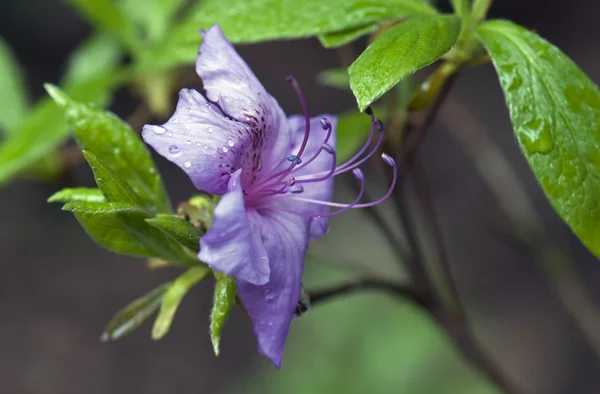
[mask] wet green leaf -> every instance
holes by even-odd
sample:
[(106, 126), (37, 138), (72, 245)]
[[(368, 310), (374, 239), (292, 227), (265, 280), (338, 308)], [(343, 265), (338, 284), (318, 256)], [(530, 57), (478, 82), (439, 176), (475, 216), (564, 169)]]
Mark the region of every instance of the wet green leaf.
[(28, 102), (27, 88), (21, 68), (17, 60), (6, 42), (0, 36), (0, 135), (10, 135), (25, 117), (27, 112)]
[(99, 203), (106, 202), (106, 200), (100, 189), (96, 188), (78, 187), (80, 188), (66, 188), (59, 191), (55, 193), (50, 197), (49, 196), (48, 202), (52, 203), (57, 202), (65, 203), (72, 202), (94, 202)]
[(102, 341), (113, 341), (129, 334), (136, 329), (153, 314), (158, 310), (162, 301), (164, 295), (173, 282), (169, 282), (160, 286), (143, 296), (135, 300), (117, 313), (110, 321), (105, 328), (101, 338)]
[(359, 107), (362, 111), (370, 104), (380, 97), (398, 83), (402, 79), (436, 60), (449, 50), (457, 40), (460, 30), (460, 18), (454, 15), (443, 15), (411, 18), (391, 28), (371, 44), (348, 69), (352, 91), (356, 97)]
[(219, 24), (230, 41), (236, 43), (248, 43), (272, 40), (307, 37), (344, 30), (387, 19), (394, 19), (417, 15), (435, 15), (437, 11), (423, 0), (331, 0), (327, 1), (317, 0), (260, 0), (250, 1), (228, 0), (204, 0), (190, 10), (187, 15), (153, 50), (147, 57), (143, 67), (166, 67), (183, 63), (194, 62), (201, 39), (197, 30), (201, 28), (207, 29), (215, 24)]
[(106, 164), (99, 159), (92, 153), (87, 151), (83, 151), (83, 154), (93, 172), (97, 184), (102, 193), (109, 202), (123, 202), (143, 206), (143, 202), (141, 199), (123, 178), (106, 166)]
[(184, 296), (188, 293), (190, 289), (207, 275), (211, 271), (207, 266), (199, 266), (190, 269), (176, 279), (165, 293), (161, 305), (159, 314), (156, 319), (152, 331), (152, 339), (159, 340), (167, 334), (171, 326), (175, 314)]
[(199, 251), (199, 239), (201, 234), (197, 228), (191, 223), (172, 215), (161, 214), (153, 218), (146, 219), (146, 222), (159, 229), (179, 243), (197, 254)]
[(123, 203), (106, 203), (72, 202), (65, 205), (63, 209), (72, 211), (79, 222), (93, 240), (99, 245), (113, 252), (142, 257), (157, 257), (174, 264), (186, 266), (194, 266), (200, 264), (195, 255), (158, 229), (148, 224), (145, 220), (152, 216), (144, 207)]
[(356, 40), (357, 39), (374, 31), (377, 27), (377, 23), (372, 23), (364, 25), (330, 33), (319, 35), (318, 38), (322, 45), (326, 48), (336, 48), (344, 45)]
[[(90, 152), (104, 163), (108, 171), (112, 171), (115, 177), (123, 180), (135, 193), (146, 208), (160, 212), (170, 212), (170, 205), (162, 181), (155, 165), (146, 147), (137, 134), (126, 124), (113, 114), (73, 100), (55, 86), (46, 85), (47, 91), (57, 104), (62, 108), (67, 119), (74, 128), (75, 135), (82, 149)], [(101, 185), (99, 185), (109, 200), (111, 200)], [(118, 201), (134, 201), (119, 199)], [(120, 198), (126, 198), (123, 194)], [(128, 198), (136, 198), (132, 196)]]
[(237, 294), (235, 279), (231, 277), (217, 273), (215, 273), (216, 281), (214, 293), (213, 308), (211, 314), (211, 325), (210, 323), (211, 339), (215, 355), (219, 355), (219, 349), (222, 330), (225, 323), (231, 311), (235, 304), (236, 292)]
[(596, 256), (600, 256), (600, 93), (597, 86), (560, 50), (534, 33), (510, 22), (497, 20), (484, 23), (477, 31), (491, 57), (504, 92), (514, 130), (522, 151), (552, 206), (583, 242)]

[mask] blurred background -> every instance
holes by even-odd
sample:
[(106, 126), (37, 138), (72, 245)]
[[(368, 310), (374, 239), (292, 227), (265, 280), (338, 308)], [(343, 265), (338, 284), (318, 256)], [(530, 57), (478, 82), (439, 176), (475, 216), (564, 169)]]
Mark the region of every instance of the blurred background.
[[(72, 216), (45, 201), (58, 187), (20, 180), (0, 190), (0, 394), (238, 393), (309, 394), (396, 393), (484, 394), (500, 392), (462, 358), (443, 330), (414, 305), (374, 292), (357, 293), (316, 306), (293, 324), (282, 368), (279, 372), (257, 353), (251, 325), (241, 313), (234, 311), (225, 328), (220, 357), (214, 357), (207, 332), (213, 284), (203, 282), (186, 297), (166, 338), (156, 343), (150, 339), (150, 323), (115, 343), (105, 344), (98, 340), (105, 324), (123, 305), (177, 274), (169, 269), (149, 272), (143, 260), (115, 255), (93, 244)], [(549, 206), (517, 147), (496, 75), (489, 63), (460, 75), (447, 102), (425, 140), (417, 160), (431, 188), (447, 251), (459, 289), (480, 343), (511, 378), (530, 393), (600, 393), (600, 354), (593, 351), (594, 339), (584, 335), (525, 247), (512, 242), (497, 231), (504, 215), (456, 135), (475, 128), (499, 146), (507, 156), (541, 218), (552, 242), (566, 253), (586, 285), (592, 302), (579, 316), (600, 308), (600, 264), (577, 240)], [(1, 0), (0, 34), (10, 45), (24, 69), (34, 98), (44, 95), (42, 83), (58, 81), (70, 52), (91, 33), (88, 25), (64, 2), (57, 0)], [(313, 113), (337, 113), (355, 107), (351, 93), (318, 85), (316, 76), (322, 69), (340, 67), (337, 52), (324, 50), (316, 39), (243, 46), (238, 51), (288, 114), (300, 112), (295, 93), (281, 79), (290, 73), (300, 81)], [(600, 3), (586, 0), (497, 0), (489, 16), (507, 18), (535, 30), (569, 55), (595, 82), (600, 81), (600, 59), (597, 20), (600, 15)], [(354, 212), (333, 219), (330, 233), (311, 247), (304, 282), (310, 288), (321, 288), (356, 275), (352, 267), (361, 266), (381, 275), (400, 280), (405, 276), (385, 242), (363, 212)], [(184, 173), (161, 158), (156, 157), (173, 202), (183, 201), (195, 191)], [(137, 105), (128, 91), (119, 92), (111, 110), (126, 119)], [(93, 186), (92, 174), (83, 164), (74, 170), (77, 183)], [(337, 191), (341, 199), (348, 190), (340, 182)]]

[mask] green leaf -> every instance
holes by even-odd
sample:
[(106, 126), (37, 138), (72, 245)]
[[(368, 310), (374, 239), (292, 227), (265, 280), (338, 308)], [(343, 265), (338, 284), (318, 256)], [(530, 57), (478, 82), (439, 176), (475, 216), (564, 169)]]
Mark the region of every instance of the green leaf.
[(346, 69), (341, 68), (337, 69), (333, 69), (325, 70), (319, 73), (317, 78), (319, 83), (325, 86), (334, 87), (339, 89), (348, 90), (350, 89), (349, 79), (348, 74)]
[(511, 22), (498, 20), (485, 23), (478, 30), (479, 36), (490, 54), (504, 92), (516, 136), (522, 151), (547, 197), (556, 211), (582, 241), (596, 256), (600, 255), (600, 93), (597, 86), (560, 50), (537, 35)]
[(219, 356), (219, 349), (222, 330), (225, 323), (231, 311), (235, 304), (236, 293), (236, 283), (234, 278), (221, 274), (215, 273), (216, 277), (216, 282), (214, 291), (213, 308), (211, 314), (211, 325), (210, 323), (211, 339), (215, 355)]
[(93, 172), (97, 184), (107, 201), (112, 202), (123, 202), (138, 205), (143, 205), (143, 202), (123, 178), (119, 177), (117, 173), (108, 168), (105, 164), (92, 153), (87, 151), (83, 151), (83, 154)]
[(460, 30), (460, 19), (454, 15), (443, 15), (445, 16), (415, 17), (407, 20), (391, 28), (371, 44), (349, 68), (350, 84), (353, 92), (356, 97), (360, 110), (364, 110), (367, 106), (384, 94), (401, 80), (421, 68), (434, 62), (451, 48), (457, 40)]
[[(66, 122), (61, 112), (51, 100), (47, 98), (39, 101), (28, 115), (0, 146), (0, 186), (6, 183), (21, 173), (33, 171), (37, 173), (48, 170), (47, 156), (55, 154), (54, 150), (67, 138), (69, 130)], [(118, 49), (113, 42), (112, 50), (107, 50), (108, 43), (104, 42), (102, 51), (96, 52), (100, 48), (96, 41), (101, 39), (95, 36), (79, 47), (74, 56), (74, 61), (69, 65), (64, 82), (66, 92), (77, 99), (95, 103), (102, 106), (107, 104), (111, 91), (118, 79), (116, 69), (118, 65)], [(96, 64), (95, 68), (89, 67), (92, 63)], [(49, 158), (51, 162), (56, 162), (55, 158)], [(56, 171), (63, 168), (57, 166)]]
[(20, 66), (8, 45), (0, 38), (0, 134), (8, 135), (12, 133), (20, 122), (25, 118), (27, 111), (27, 104), (28, 100), (25, 79)]
[(96, 28), (109, 34), (128, 47), (130, 51), (135, 52), (140, 48), (141, 44), (131, 20), (127, 18), (114, 0), (68, 0), (73, 7)]
[(170, 212), (170, 205), (162, 181), (154, 163), (148, 151), (138, 135), (126, 124), (112, 114), (92, 107), (86, 104), (74, 101), (56, 87), (51, 85), (46, 85), (47, 91), (54, 100), (63, 110), (68, 121), (73, 125), (75, 134), (82, 149), (91, 152), (105, 163), (106, 167), (120, 178), (122, 178), (142, 201), (146, 208), (160, 212)]
[(377, 23), (373, 23), (364, 25), (330, 33), (319, 35), (318, 38), (324, 48), (336, 48), (344, 45), (356, 40), (357, 39), (374, 31), (377, 27)]
[(106, 202), (106, 200), (99, 188), (92, 188), (80, 187), (78, 188), (66, 188), (59, 191), (53, 194), (47, 201), (50, 203), (59, 202), (63, 203), (74, 202), (90, 202), (101, 203)]
[(423, 0), (331, 0), (327, 1), (317, 0), (258, 0), (250, 1), (228, 0), (204, 0), (190, 10), (187, 15), (146, 57), (140, 68), (165, 67), (194, 62), (201, 39), (197, 29), (206, 29), (218, 23), (229, 40), (235, 43), (251, 43), (272, 40), (308, 37), (349, 29), (382, 20), (403, 18), (418, 15), (434, 15), (438, 12)]
[(162, 231), (179, 243), (197, 254), (199, 251), (199, 241), (201, 233), (199, 231), (193, 224), (189, 222), (172, 215), (161, 214), (154, 218), (146, 219), (146, 222)]
[[(356, 111), (350, 111), (343, 114), (339, 117), (336, 132), (336, 142), (337, 164), (339, 165), (343, 163), (359, 150), (363, 145), (370, 134), (372, 125), (370, 115)], [(374, 114), (379, 118), (384, 118), (387, 112), (381, 107), (373, 107)]]
[(62, 210), (77, 213), (93, 214), (102, 216), (120, 213), (131, 214), (137, 214), (149, 216), (149, 212), (142, 207), (134, 204), (118, 202), (68, 202), (63, 206)]
[(200, 264), (195, 255), (158, 229), (148, 224), (145, 220), (151, 217), (151, 213), (143, 207), (128, 203), (108, 202), (103, 203), (95, 202), (69, 202), (62, 209), (73, 212), (76, 218), (92, 239), (99, 245), (113, 252), (142, 257), (157, 257), (178, 265), (187, 266), (196, 266)]
[(190, 269), (176, 279), (172, 284), (164, 295), (160, 310), (153, 327), (152, 332), (152, 339), (158, 340), (164, 337), (168, 332), (171, 326), (172, 321), (179, 305), (184, 297), (192, 287), (205, 277), (211, 270), (206, 266), (199, 266)]
[(153, 314), (159, 309), (161, 303), (165, 293), (170, 287), (172, 283), (171, 281), (160, 286), (143, 296), (135, 300), (117, 313), (110, 321), (105, 328), (101, 338), (102, 341), (114, 341), (131, 333), (136, 329)]

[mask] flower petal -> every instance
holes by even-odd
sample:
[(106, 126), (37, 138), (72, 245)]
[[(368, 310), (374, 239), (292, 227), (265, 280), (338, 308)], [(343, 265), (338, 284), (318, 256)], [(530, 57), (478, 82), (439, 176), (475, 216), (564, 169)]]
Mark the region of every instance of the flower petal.
[(213, 222), (208, 231), (200, 240), (200, 251), (198, 258), (209, 265), (214, 269), (241, 280), (257, 285), (265, 284), (269, 279), (269, 256), (261, 238), (260, 222), (249, 218), (244, 205), (243, 192), (240, 180), (241, 170), (237, 170), (231, 177), (229, 187), (230, 191), (223, 196), (215, 208), (213, 214)]
[[(336, 143), (336, 135), (337, 117), (330, 115), (324, 114), (310, 119), (310, 137), (302, 157), (304, 161), (309, 160), (321, 147), (328, 132), (321, 127), (321, 119), (326, 118), (331, 124), (333, 130), (327, 144), (335, 149)], [(331, 201), (333, 194), (333, 189), (334, 185), (333, 176), (320, 182), (302, 184), (304, 190), (301, 196), (323, 201)], [(317, 157), (317, 158), (305, 167), (293, 173), (297, 177), (304, 175), (308, 175), (320, 172), (327, 172), (335, 165), (333, 156), (323, 150)], [(288, 118), (289, 123), (292, 135), (292, 152), (297, 153), (302, 143), (304, 137), (306, 125), (304, 116), (295, 115)], [(316, 217), (311, 220), (310, 229), (310, 235), (311, 239), (316, 239), (321, 237), (327, 233), (328, 229), (328, 217)], [(315, 204), (306, 203), (302, 204), (295, 202), (294, 205), (295, 210), (301, 207), (302, 212), (313, 214), (324, 214), (329, 212), (329, 207)]]
[(270, 170), (283, 158), (289, 145), (289, 133), (287, 121), (284, 113), (274, 98), (268, 94), (262, 85), (223, 34), (219, 26), (215, 25), (202, 34), (203, 38), (196, 64), (196, 70), (203, 82), (206, 93), (208, 99), (218, 104), (226, 115), (243, 123), (249, 127), (249, 132), (253, 134), (257, 145), (254, 151), (259, 157), (262, 153), (262, 166), (256, 169), (258, 173), (263, 169)]
[(271, 360), (276, 367), (280, 368), (283, 351), (293, 316), (299, 299), (301, 288), (301, 279), (308, 242), (308, 221), (304, 218), (291, 214), (268, 210), (260, 213), (256, 212), (249, 220), (257, 222), (271, 265), (269, 283), (259, 286), (243, 281), (238, 281), (238, 291), (242, 304), (252, 320), (260, 352)]

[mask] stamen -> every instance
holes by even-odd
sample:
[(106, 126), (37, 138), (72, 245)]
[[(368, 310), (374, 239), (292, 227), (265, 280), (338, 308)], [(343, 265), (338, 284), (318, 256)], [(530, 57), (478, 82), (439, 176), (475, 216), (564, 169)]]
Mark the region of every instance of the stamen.
[[(361, 170), (357, 168), (353, 169), (353, 174), (361, 183), (360, 190), (358, 195), (352, 203), (348, 204), (338, 204), (338, 206), (344, 206), (340, 210), (333, 212), (318, 214), (311, 214), (278, 208), (273, 208), (276, 210), (282, 211), (294, 214), (305, 217), (314, 217), (318, 218), (323, 217), (329, 217), (337, 215), (345, 212), (357, 206), (357, 204), (362, 198), (364, 194), (365, 186), (364, 176)], [(295, 197), (288, 197), (294, 199), (300, 199), (300, 200), (314, 203), (326, 206), (331, 206), (322, 202), (317, 200), (307, 199)]]
[(305, 149), (306, 148), (310, 133), (310, 117), (308, 112), (307, 105), (301, 90), (296, 80), (291, 76), (287, 76), (285, 80), (290, 83), (295, 90), (297, 94), (302, 107), (305, 118), (305, 134), (299, 151), (296, 156), (300, 159)]
[[(355, 204), (350, 208), (364, 208), (376, 205), (384, 201), (390, 196), (394, 189), (397, 181), (397, 166), (394, 160), (387, 154), (383, 153), (381, 157), (385, 164), (393, 168), (393, 178), (390, 186), (387, 192), (384, 196), (377, 200), (373, 202), (361, 204)], [(289, 196), (287, 198), (299, 201), (318, 204), (333, 207), (338, 207), (345, 208), (348, 206), (347, 204), (324, 201), (307, 198), (303, 197)], [(360, 169), (353, 169), (353, 173)], [(301, 181), (297, 181), (298, 183)]]
[(297, 171), (305, 167), (316, 159), (324, 149), (325, 144), (329, 147), (328, 142), (332, 133), (332, 127), (330, 122), (325, 118), (320, 119), (321, 126), (323, 130), (327, 130), (327, 134), (325, 138), (322, 143), (321, 147), (315, 152), (311, 158), (302, 165), (300, 167), (294, 168), (294, 171)]

